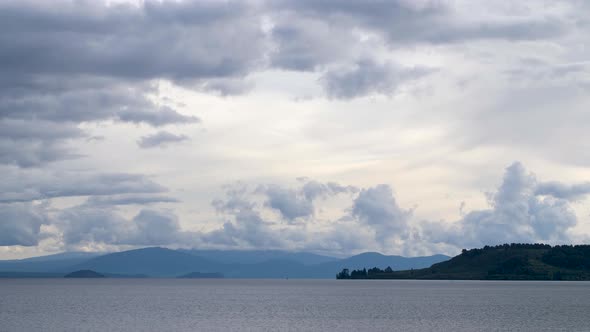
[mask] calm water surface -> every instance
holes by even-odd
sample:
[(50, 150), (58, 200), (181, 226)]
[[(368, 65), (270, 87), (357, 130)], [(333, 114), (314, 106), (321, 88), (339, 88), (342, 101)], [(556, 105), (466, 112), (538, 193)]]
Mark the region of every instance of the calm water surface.
[(114, 279), (6, 279), (0, 281), (0, 331), (233, 331), (316, 331), (339, 330), (404, 331), (590, 331), (590, 282), (502, 282), (446, 281), (260, 280), (234, 280)]

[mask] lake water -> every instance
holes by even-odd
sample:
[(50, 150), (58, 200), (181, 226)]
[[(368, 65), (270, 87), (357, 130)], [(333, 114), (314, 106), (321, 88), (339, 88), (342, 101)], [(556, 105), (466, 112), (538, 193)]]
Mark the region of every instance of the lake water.
[(115, 279), (0, 279), (0, 331), (253, 331), (318, 331), (341, 330), (380, 331), (590, 331), (590, 282), (495, 282), (473, 281), (393, 281), (355, 280), (234, 280)]

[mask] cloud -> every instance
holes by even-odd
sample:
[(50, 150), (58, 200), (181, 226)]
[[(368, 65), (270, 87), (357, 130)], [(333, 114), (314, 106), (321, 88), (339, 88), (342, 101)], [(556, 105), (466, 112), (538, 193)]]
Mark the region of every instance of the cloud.
[(352, 186), (342, 186), (336, 183), (331, 182), (326, 184), (311, 180), (305, 180), (304, 184), (300, 187), (295, 189), (288, 188), (278, 185), (273, 184), (259, 187), (257, 192), (262, 192), (266, 197), (265, 205), (279, 212), (281, 216), (292, 222), (298, 218), (303, 218), (312, 217), (315, 212), (314, 201), (318, 198), (325, 198), (342, 193), (353, 193), (359, 190)]
[(145, 136), (140, 138), (137, 143), (139, 147), (144, 148), (164, 147), (169, 145), (173, 143), (177, 143), (189, 140), (189, 137), (185, 135), (178, 135), (165, 131), (161, 131), (151, 135)]
[(44, 140), (39, 138), (21, 139), (22, 134), (6, 134), (0, 138), (0, 163), (28, 167), (39, 167), (55, 161), (77, 158), (84, 154), (72, 151), (67, 143), (80, 138), (79, 125), (91, 122), (112, 121), (151, 125), (157, 127), (173, 124), (194, 124), (200, 121), (196, 115), (186, 114), (154, 100), (160, 80), (191, 89), (228, 95), (248, 92), (254, 84), (246, 79), (250, 74), (275, 69), (317, 72), (328, 97), (348, 99), (374, 94), (391, 95), (401, 86), (426, 74), (429, 70), (418, 66), (408, 67), (385, 61), (381, 54), (410, 45), (454, 43), (471, 40), (532, 40), (552, 38), (561, 34), (567, 25), (553, 16), (550, 8), (539, 12), (521, 11), (507, 15), (497, 5), (475, 10), (464, 3), (389, 1), (382, 0), (365, 3), (332, 0), (259, 2), (255, 1), (143, 1), (136, 4), (117, 4), (104, 1), (41, 1), (27, 0), (0, 2), (0, 19), (7, 28), (0, 31), (0, 70), (4, 75), (0, 79), (0, 121), (32, 120), (25, 132), (43, 131), (43, 126), (51, 121), (71, 134)]
[(213, 92), (223, 96), (239, 95), (244, 94), (250, 91), (254, 88), (254, 83), (246, 78), (223, 78), (219, 79), (213, 78), (209, 79), (198, 86), (199, 89), (208, 92)]
[[(0, 94), (0, 117), (7, 119), (17, 119), (26, 120), (37, 119), (54, 122), (55, 124), (72, 124), (97, 121), (114, 120), (135, 123), (145, 123), (155, 126), (160, 126), (169, 124), (198, 122), (198, 118), (182, 115), (168, 107), (158, 105), (149, 99), (148, 95), (156, 88), (150, 84), (139, 82), (131, 84), (118, 80), (89, 77), (79, 78), (74, 75), (66, 78), (73, 82), (65, 83), (44, 78), (33, 84), (17, 91), (3, 90)], [(35, 75), (31, 74), (21, 73), (21, 75)]]
[(175, 215), (166, 211), (143, 209), (132, 219), (128, 220), (111, 210), (86, 206), (76, 206), (60, 212), (56, 218), (56, 223), (62, 233), (62, 239), (65, 244), (72, 247), (96, 244), (117, 245), (133, 245), (137, 246), (154, 245), (188, 245), (192, 243), (194, 234), (182, 230)]
[(272, 224), (266, 221), (256, 212), (252, 210), (240, 210), (233, 215), (234, 221), (225, 222), (221, 228), (201, 234), (201, 239), (206, 245), (220, 246), (232, 248), (260, 248), (271, 249), (286, 248), (286, 243), (285, 239), (289, 236), (287, 232), (282, 232), (272, 228)]
[(271, 33), (274, 48), (270, 54), (270, 67), (298, 71), (311, 71), (320, 70), (325, 66), (332, 63), (353, 58), (358, 55), (354, 48), (360, 41), (347, 29), (336, 28), (327, 21), (307, 18), (295, 13), (290, 14), (278, 14)]
[(101, 174), (74, 172), (67, 172), (47, 173), (40, 170), (20, 171), (22, 170), (12, 171), (5, 169), (6, 180), (0, 184), (0, 202), (25, 202), (52, 198), (84, 196), (100, 196), (122, 194), (155, 194), (165, 192), (166, 188), (156, 183), (144, 175), (123, 173), (111, 173)]
[[(42, 191), (48, 197), (90, 196), (85, 203), (69, 208), (51, 209), (28, 202), (20, 203), (13, 199), (0, 204), (0, 240), (3, 245), (37, 245), (43, 224), (58, 229), (52, 236), (69, 248), (91, 247), (105, 245), (122, 246), (163, 245), (192, 247), (309, 250), (337, 253), (348, 253), (361, 250), (377, 250), (417, 255), (441, 251), (451, 253), (461, 247), (476, 247), (511, 242), (538, 242), (563, 243), (572, 241), (570, 230), (577, 225), (577, 218), (566, 199), (556, 197), (538, 188), (546, 188), (546, 182), (540, 182), (519, 163), (515, 162), (506, 169), (503, 179), (497, 190), (489, 195), (490, 208), (465, 212), (461, 219), (451, 223), (413, 220), (413, 210), (400, 207), (390, 185), (384, 184), (360, 189), (331, 182), (320, 182), (301, 177), (295, 186), (272, 184), (254, 186), (241, 184), (226, 187), (225, 196), (212, 202), (219, 215), (221, 223), (219, 227), (195, 231), (183, 230), (178, 219), (171, 211), (141, 208), (144, 204), (175, 202), (173, 198), (157, 194), (163, 189), (142, 176), (106, 175), (99, 181), (104, 186), (96, 188), (93, 184), (96, 178), (72, 178), (70, 183), (79, 185), (76, 189), (64, 184), (60, 187), (30, 189), (29, 197), (38, 197)], [(350, 205), (327, 214), (316, 205), (325, 204), (332, 199), (347, 199)], [(138, 204), (140, 208), (133, 218), (124, 217), (117, 207)], [(10, 196), (9, 189), (3, 194)]]
[(317, 198), (324, 198), (335, 195), (343, 193), (356, 193), (360, 190), (354, 186), (348, 185), (341, 185), (334, 182), (330, 182), (324, 183), (313, 180), (306, 179), (301, 179), (304, 183), (301, 189), (302, 194), (306, 197), (307, 200), (313, 200)]
[(81, 81), (77, 86), (60, 86), (60, 80), (77, 80), (73, 78), (60, 78), (53, 81), (43, 82), (33, 88), (28, 88), (18, 93), (0, 89), (0, 164), (13, 164), (23, 167), (38, 167), (57, 160), (78, 158), (82, 155), (71, 150), (67, 143), (89, 136), (78, 126), (83, 123), (107, 121), (114, 121), (134, 123), (142, 123), (157, 127), (172, 124), (185, 124), (196, 123), (200, 121), (198, 117), (181, 114), (168, 107), (158, 105), (148, 99), (144, 85), (140, 84), (132, 87), (116, 82), (100, 80), (96, 82)]
[(181, 202), (177, 199), (172, 197), (160, 195), (147, 194), (117, 194), (119, 195), (99, 196), (90, 196), (85, 204), (89, 205), (98, 206), (132, 205), (146, 205), (158, 203), (174, 203)]
[(9, 139), (17, 141), (22, 140), (29, 140), (52, 141), (71, 138), (81, 137), (85, 136), (83, 131), (77, 127), (57, 124), (53, 122), (33, 119), (0, 119), (0, 138), (5, 139)]
[(78, 158), (80, 155), (75, 153), (63, 145), (63, 143), (58, 141), (43, 141), (35, 139), (25, 140), (0, 139), (0, 164), (15, 165), (24, 168), (37, 167), (45, 164), (49, 162)]
[(408, 227), (407, 221), (413, 212), (410, 210), (405, 210), (399, 207), (393, 195), (391, 187), (385, 184), (381, 184), (374, 187), (361, 190), (357, 198), (353, 201), (352, 216), (358, 219), (362, 223), (367, 225), (375, 231), (375, 239), (381, 243), (384, 244), (393, 237), (403, 238), (407, 235)]
[[(324, 200), (339, 194), (353, 194), (359, 191), (355, 186), (345, 186), (332, 182), (324, 183), (304, 178), (299, 178), (299, 185), (293, 187), (275, 184), (260, 185), (253, 188), (242, 184), (226, 188), (225, 197), (213, 201), (213, 205), (225, 221), (221, 228), (201, 233), (201, 241), (203, 245), (216, 247), (249, 248), (299, 249), (308, 248), (340, 250), (356, 245), (363, 241), (356, 241), (345, 243), (347, 237), (335, 237), (331, 227), (327, 229), (321, 227), (317, 229), (308, 226), (315, 222), (316, 212), (315, 203), (320, 200)], [(343, 221), (340, 230), (350, 229), (351, 224)], [(366, 234), (358, 229), (354, 236)]]
[(590, 184), (589, 182), (571, 185), (567, 185), (556, 181), (550, 182), (543, 182), (538, 184), (535, 190), (535, 195), (549, 195), (559, 199), (574, 200), (582, 199), (586, 195), (590, 194)]
[[(471, 40), (499, 39), (512, 40), (531, 40), (554, 37), (563, 33), (565, 24), (547, 17), (530, 15), (523, 11), (516, 13), (512, 11), (511, 16), (503, 15), (504, 19), (500, 19), (493, 15), (481, 15), (476, 19), (472, 19), (473, 14), (480, 14), (466, 3), (458, 2), (453, 3), (436, 1), (377, 0), (367, 3), (350, 0), (343, 1), (329, 0), (314, 1), (310, 0), (287, 0), (274, 2), (274, 8), (280, 12), (289, 12), (305, 18), (325, 21), (340, 29), (362, 29), (378, 33), (394, 46), (403, 45), (410, 43), (450, 43)], [(498, 11), (491, 7), (485, 9), (498, 15)], [(465, 12), (463, 7), (469, 8), (471, 12)]]
[(314, 209), (312, 201), (305, 198), (298, 194), (296, 191), (279, 187), (275, 185), (267, 186), (264, 191), (268, 198), (267, 203), (268, 206), (280, 212), (280, 214), (289, 220), (293, 220), (300, 217), (305, 217), (313, 215)]
[(39, 239), (42, 225), (49, 223), (43, 207), (33, 205), (29, 203), (13, 203), (11, 204), (0, 204), (0, 246), (13, 246), (17, 245), (24, 246), (37, 246)]
[(16, 165), (20, 167), (34, 167), (49, 162), (62, 159), (71, 159), (79, 156), (67, 148), (67, 142), (74, 139), (80, 138), (85, 136), (82, 130), (73, 125), (69, 124), (59, 125), (55, 123), (47, 121), (30, 119), (29, 120), (19, 119), (2, 119), (0, 116), (0, 164)]
[(372, 94), (392, 95), (400, 85), (410, 81), (415, 80), (427, 74), (431, 70), (424, 68), (405, 68), (389, 63), (380, 64), (370, 60), (362, 60), (355, 63), (353, 67), (342, 69), (332, 69), (323, 74), (320, 80), (324, 87), (328, 96), (332, 98), (345, 99), (349, 99)]
[[(50, 162), (80, 157), (78, 153), (70, 150), (66, 142), (84, 136), (77, 125), (89, 122), (111, 121), (141, 123), (159, 127), (170, 124), (196, 123), (200, 121), (196, 116), (182, 114), (168, 106), (156, 103), (150, 96), (158, 89), (153, 83), (162, 79), (195, 89), (220, 90), (223, 94), (238, 92), (239, 79), (259, 65), (264, 39), (257, 16), (248, 4), (240, 2), (166, 2), (146, 1), (138, 5), (97, 2), (58, 0), (50, 4), (40, 1), (5, 1), (0, 4), (0, 19), (7, 27), (0, 32), (0, 69), (4, 74), (0, 81), (0, 121), (25, 121), (26, 130), (5, 132), (0, 139), (0, 163), (29, 167), (42, 166)], [(63, 127), (63, 135), (42, 139), (35, 133), (44, 131), (49, 127)]]
[(126, 122), (141, 123), (146, 123), (155, 126), (161, 126), (169, 124), (197, 123), (200, 122), (200, 118), (193, 116), (189, 116), (183, 115), (168, 107), (162, 107), (157, 110), (153, 111), (124, 110), (117, 113), (116, 116), (119, 120)]
[(125, 4), (107, 4), (102, 1), (55, 1), (50, 4), (39, 1), (4, 1), (0, 7), (0, 19), (10, 28), (3, 30), (2, 64), (7, 73), (20, 75), (26, 73), (54, 75), (65, 74), (72, 75), (107, 76), (127, 79), (146, 80), (160, 78), (181, 81), (241, 75), (257, 64), (262, 44), (262, 36), (256, 14), (247, 3), (234, 1), (170, 2), (146, 1), (137, 5)]
[(577, 217), (566, 200), (552, 197), (539, 197), (536, 191), (537, 181), (534, 175), (526, 171), (522, 164), (515, 162), (506, 169), (502, 183), (496, 192), (491, 195), (490, 209), (472, 211), (468, 213), (460, 220), (449, 225), (442, 223), (427, 223), (422, 227), (427, 240), (436, 243), (446, 243), (464, 247), (477, 247), (505, 243), (530, 243), (537, 242), (564, 243), (570, 240), (568, 231), (577, 224)]
[[(333, 171), (360, 183), (370, 182), (363, 171), (346, 172), (371, 159), (367, 171), (381, 170), (393, 158), (435, 160), (436, 167), (469, 161), (492, 149), (514, 157), (506, 146), (518, 146), (518, 158), (536, 158), (530, 154), (542, 148), (542, 156), (587, 167), (586, 138), (588, 71), (583, 43), (588, 21), (585, 9), (577, 3), (544, 4), (500, 2), (379, 0), (364, 2), (349, 0), (207, 1), (143, 1), (121, 4), (110, 1), (0, 1), (0, 119), (0, 202), (27, 221), (43, 213), (34, 202), (77, 196), (84, 205), (70, 214), (90, 217), (98, 239), (81, 240), (126, 243), (170, 241), (143, 234), (138, 225), (153, 223), (185, 241), (183, 233), (174, 233), (174, 217), (146, 213), (136, 220), (126, 217), (146, 205), (177, 201), (149, 176), (131, 174), (124, 158), (108, 164), (109, 171), (87, 169), (105, 163), (104, 153), (128, 154), (127, 145), (111, 146), (115, 139), (95, 140), (139, 127), (153, 131), (137, 141), (140, 148), (162, 146), (188, 140), (171, 127), (200, 124), (200, 116), (187, 105), (206, 105), (227, 111), (211, 113), (212, 127), (208, 135), (212, 140), (227, 128), (236, 128), (224, 142), (230, 144), (219, 150), (204, 142), (202, 154), (187, 156), (202, 165), (203, 175), (224, 161), (215, 173), (250, 177), (255, 170), (241, 168), (238, 174), (231, 168), (243, 162), (245, 147), (242, 121), (266, 119), (248, 145), (269, 161), (277, 144), (265, 144), (277, 135), (312, 159), (328, 163), (317, 172)], [(219, 214), (219, 229), (203, 232), (194, 240), (238, 246), (309, 247), (357, 250), (365, 244), (379, 248), (403, 247), (412, 240), (433, 248), (461, 245), (477, 245), (493, 241), (568, 240), (577, 221), (570, 205), (585, 196), (589, 189), (586, 183), (540, 182), (514, 166), (486, 209), (467, 212), (452, 224), (412, 222), (411, 209), (401, 206), (391, 187), (366, 185), (364, 189), (306, 179), (292, 186), (281, 184), (253, 185), (214, 201)], [(259, 104), (276, 105), (277, 91), (304, 89), (306, 96), (316, 96), (317, 82), (329, 100), (311, 104), (308, 112), (279, 115), (282, 120), (276, 123)], [(375, 95), (391, 96), (425, 80), (433, 90), (428, 100), (397, 98), (376, 100), (369, 117), (358, 114), (369, 100), (344, 101)], [(2, 229), (20, 235), (5, 243), (34, 243), (38, 237), (36, 220)], [(227, 95), (255, 92), (253, 98), (212, 98), (195, 93)], [(385, 135), (400, 144), (393, 149), (379, 144)], [(299, 107), (281, 98), (280, 108), (289, 113)], [(331, 147), (343, 162), (317, 153)], [(437, 154), (456, 151), (458, 160), (441, 160)], [(243, 107), (248, 116), (234, 118), (230, 113)], [(477, 76), (486, 78), (471, 84), (453, 85)], [(187, 189), (186, 197), (203, 197), (196, 189)], [(140, 168), (147, 167), (149, 154), (141, 154)], [(111, 218), (103, 226), (114, 231), (100, 230), (100, 218)], [(101, 210), (122, 209), (127, 214), (109, 214)], [(215, 179), (197, 187), (209, 189)], [(252, 88), (259, 81), (264, 92)], [(160, 163), (148, 169), (164, 170)]]
[[(299, 177), (299, 184), (295, 186), (287, 186), (275, 184), (259, 186), (253, 190), (244, 185), (228, 188), (225, 198), (216, 200), (212, 203), (226, 220), (221, 228), (201, 234), (202, 245), (233, 247), (289, 249), (294, 250), (311, 250), (346, 253), (356, 250), (367, 249), (388, 248), (394, 240), (406, 238), (409, 231), (408, 219), (412, 211), (402, 209), (397, 205), (391, 189), (388, 185), (380, 185), (365, 189), (330, 182), (326, 183)], [(329, 215), (319, 214), (315, 204), (322, 204), (340, 194), (344, 194), (340, 198), (350, 198), (351, 206), (341, 211), (339, 215)]]
[(181, 230), (177, 217), (173, 214), (169, 212), (143, 209), (138, 215), (133, 218), (133, 222), (136, 226), (135, 233), (130, 236), (129, 244), (152, 245), (184, 244), (190, 241), (191, 234)]
[(275, 222), (264, 220), (258, 210), (259, 205), (255, 200), (254, 193), (245, 184), (227, 187), (224, 198), (214, 200), (212, 204), (220, 215), (227, 219), (220, 228), (201, 233), (201, 239), (203, 244), (211, 246), (215, 246), (239, 248), (278, 248), (285, 247), (285, 236), (280, 236), (277, 230), (273, 226), (277, 226)]
[(474, 6), (469, 2), (412, 1), (400, 0), (378, 0), (369, 2), (324, 0), (314, 1), (285, 0), (269, 2), (270, 19), (273, 23), (271, 35), (274, 48), (270, 55), (271, 66), (296, 71), (313, 71), (322, 73), (321, 81), (328, 97), (349, 99), (373, 93), (391, 95), (400, 84), (424, 75), (432, 70), (425, 68), (407, 68), (384, 61), (386, 54), (415, 47), (437, 45), (452, 45), (472, 41), (522, 41), (549, 40), (565, 34), (569, 27), (565, 20), (561, 20), (555, 10), (547, 9), (513, 11), (504, 9), (500, 6)]
[[(465, 211), (461, 219), (451, 223), (413, 220), (413, 209), (401, 208), (389, 185), (383, 184), (361, 189), (334, 184), (330, 185), (305, 178), (300, 179), (301, 186), (264, 185), (251, 190), (246, 186), (233, 187), (227, 191), (226, 198), (214, 201), (214, 205), (226, 220), (221, 228), (200, 234), (201, 244), (209, 246), (263, 248), (299, 248), (340, 252), (348, 252), (356, 250), (392, 250), (413, 255), (422, 255), (441, 251), (451, 253), (462, 247), (480, 247), (486, 245), (515, 242), (537, 242), (562, 243), (571, 241), (570, 231), (577, 223), (577, 219), (567, 200), (551, 197), (542, 197), (536, 193), (539, 183), (534, 175), (526, 171), (522, 164), (515, 162), (507, 168), (502, 182), (497, 191), (489, 195), (491, 208), (483, 210)], [(317, 214), (316, 204), (338, 193), (351, 193), (350, 207), (342, 210), (340, 217), (332, 216), (327, 220)], [(268, 210), (278, 212), (278, 216), (270, 214)]]

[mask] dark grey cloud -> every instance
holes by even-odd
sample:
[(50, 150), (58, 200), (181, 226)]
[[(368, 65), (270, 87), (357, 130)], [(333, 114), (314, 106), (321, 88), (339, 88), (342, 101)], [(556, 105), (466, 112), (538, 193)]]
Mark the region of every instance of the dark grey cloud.
[(329, 22), (335, 27), (353, 29), (365, 29), (382, 34), (386, 40), (394, 46), (412, 43), (448, 43), (479, 39), (531, 40), (554, 37), (561, 34), (567, 24), (555, 20), (550, 17), (531, 17), (515, 15), (515, 13), (502, 20), (494, 19), (490, 16), (475, 20), (459, 15), (461, 3), (452, 3), (436, 1), (427, 1), (381, 0), (366, 2), (350, 0), (341, 1), (337, 0), (286, 0), (272, 2), (276, 11)]
[(63, 210), (57, 215), (55, 223), (63, 234), (63, 242), (67, 245), (73, 247), (91, 244), (124, 245), (189, 245), (193, 240), (194, 234), (182, 230), (175, 215), (169, 212), (146, 209), (142, 209), (134, 218), (128, 220), (113, 210), (82, 205)]
[(116, 114), (116, 117), (123, 122), (142, 123), (146, 123), (155, 126), (161, 126), (169, 124), (184, 123), (196, 123), (200, 122), (199, 117), (182, 115), (169, 107), (164, 106), (152, 111), (146, 110), (131, 110), (127, 109), (121, 111)]
[(146, 98), (138, 88), (128, 88), (114, 83), (106, 86), (86, 88), (83, 81), (80, 86), (62, 90), (61, 86), (54, 92), (42, 89), (28, 91), (22, 95), (15, 95), (0, 92), (0, 145), (7, 145), (0, 154), (0, 163), (24, 166), (39, 166), (51, 161), (82, 156), (81, 154), (73, 151), (67, 146), (67, 142), (89, 136), (77, 126), (82, 123), (111, 120), (123, 122), (142, 123), (157, 127), (172, 124), (196, 123), (200, 121), (198, 117), (184, 115), (166, 106), (159, 106)]
[(63, 139), (82, 137), (85, 136), (82, 130), (74, 126), (69, 126), (55, 123), (55, 122), (32, 119), (0, 119), (0, 139), (23, 140), (28, 140), (51, 141)]
[(521, 163), (516, 162), (507, 168), (502, 183), (496, 192), (490, 197), (491, 209), (473, 211), (468, 213), (460, 220), (451, 224), (428, 223), (423, 227), (427, 241), (447, 243), (465, 247), (476, 247), (504, 243), (523, 243), (540, 242), (561, 243), (570, 241), (568, 231), (577, 224), (577, 217), (566, 200), (550, 197), (543, 198), (536, 196), (537, 181), (534, 175), (527, 172)]
[(96, 209), (76, 207), (61, 211), (57, 217), (58, 226), (62, 234), (62, 240), (67, 245), (87, 244), (94, 243), (123, 244), (128, 235), (133, 229), (133, 225), (116, 213), (111, 209)]
[(37, 245), (40, 238), (41, 226), (49, 222), (43, 207), (33, 205), (29, 203), (13, 203), (11, 204), (0, 204), (0, 246), (12, 246), (16, 245), (25, 246), (33, 246)]
[(266, 198), (265, 205), (279, 212), (281, 216), (292, 222), (298, 218), (303, 218), (312, 217), (315, 212), (314, 201), (318, 198), (324, 198), (342, 193), (353, 193), (359, 190), (351, 186), (342, 186), (336, 183), (331, 182), (327, 183), (322, 183), (311, 180), (304, 180), (303, 185), (294, 189), (274, 184), (259, 187), (257, 191), (263, 193)]
[(189, 137), (185, 135), (178, 135), (165, 131), (160, 131), (154, 134), (146, 136), (140, 138), (137, 143), (139, 147), (144, 148), (164, 147), (170, 144), (177, 143), (189, 140)]
[(102, 206), (125, 205), (147, 205), (159, 203), (177, 203), (181, 201), (177, 199), (172, 197), (162, 195), (146, 194), (118, 194), (120, 195), (98, 196), (90, 196), (86, 202), (87, 205)]
[(62, 160), (73, 159), (81, 156), (65, 146), (63, 141), (45, 141), (37, 139), (20, 140), (6, 139), (0, 139), (0, 164), (14, 165), (25, 168), (36, 167), (51, 162)]
[[(139, 82), (127, 83), (123, 81), (98, 77), (80, 77), (74, 74), (64, 77), (44, 78), (20, 89), (11, 88), (3, 89), (0, 95), (0, 117), (4, 119), (12, 119), (29, 120), (36, 119), (54, 122), (65, 126), (85, 122), (111, 120), (135, 123), (144, 123), (154, 126), (182, 123), (192, 123), (200, 121), (197, 117), (183, 115), (169, 107), (157, 105), (147, 97), (147, 93), (155, 92), (155, 87), (151, 84)], [(15, 78), (24, 80), (28, 79), (31, 74), (22, 73), (23, 77)], [(64, 84), (63, 80), (69, 81)]]
[(5, 170), (6, 180), (0, 184), (0, 202), (23, 202), (62, 197), (89, 196), (97, 196), (123, 194), (153, 194), (165, 192), (167, 189), (145, 176), (137, 174), (118, 173), (102, 174), (71, 172), (47, 173), (40, 171)]
[(182, 231), (177, 217), (173, 214), (169, 212), (143, 209), (133, 218), (133, 222), (136, 226), (136, 230), (130, 237), (129, 244), (148, 245), (158, 245), (185, 244), (191, 241), (192, 234), (187, 232)]
[(284, 0), (268, 2), (274, 26), (271, 32), (274, 48), (270, 55), (271, 66), (290, 70), (323, 72), (322, 82), (329, 97), (336, 98), (349, 98), (371, 94), (391, 94), (397, 86), (424, 73), (425, 69), (404, 70), (394, 65), (381, 63), (377, 60), (380, 49), (399, 49), (423, 45), (447, 45), (470, 41), (505, 40), (517, 42), (552, 38), (563, 35), (569, 27), (569, 23), (544, 13), (536, 15), (532, 12), (495, 12), (475, 18), (471, 12), (461, 8), (469, 3), (430, 1), (381, 0), (371, 2), (327, 0), (312, 1)]
[(234, 1), (167, 2), (147, 1), (137, 5), (107, 5), (101, 1), (55, 1), (50, 4), (40, 1), (3, 1), (0, 7), (0, 19), (5, 27), (0, 35), (2, 66), (4, 72), (21, 75), (27, 73), (38, 75), (80, 74), (84, 75), (139, 79), (167, 78), (177, 82), (213, 77), (226, 77), (244, 74), (258, 63), (262, 44), (261, 31), (257, 15), (247, 3)]
[(380, 64), (367, 59), (356, 62), (352, 67), (329, 70), (323, 74), (320, 80), (324, 87), (328, 96), (332, 98), (347, 99), (373, 94), (392, 95), (401, 84), (417, 79), (429, 73), (431, 70), (424, 68), (404, 68), (391, 63), (386, 63)]
[[(232, 245), (281, 247), (296, 243), (333, 248), (359, 248), (373, 232), (378, 243), (415, 235), (415, 230), (407, 221), (411, 212), (399, 206), (389, 186), (383, 185), (364, 189), (305, 180), (299, 186), (265, 185), (256, 190), (235, 190), (213, 204), (225, 219), (221, 229), (195, 235), (181, 230), (176, 217), (161, 211), (143, 210), (131, 221), (106, 207), (172, 202), (176, 199), (161, 194), (167, 190), (146, 176), (130, 174), (51, 173), (38, 166), (81, 156), (89, 152), (72, 150), (72, 142), (92, 139), (82, 128), (98, 122), (112, 121), (160, 127), (201, 122), (198, 117), (170, 107), (179, 103), (157, 96), (159, 79), (190, 89), (227, 95), (247, 92), (252, 86), (247, 75), (261, 70), (280, 69), (317, 72), (328, 97), (346, 99), (375, 94), (388, 95), (430, 72), (424, 67), (407, 68), (385, 59), (387, 51), (423, 45), (442, 45), (494, 40), (521, 41), (550, 39), (561, 34), (571, 24), (533, 10), (520, 12), (467, 15), (458, 2), (383, 0), (364, 2), (345, 0), (226, 1), (174, 2), (145, 1), (137, 5), (107, 5), (101, 1), (8, 1), (0, 2), (0, 138), (0, 170), (6, 170), (0, 188), (0, 244), (36, 245), (41, 227), (49, 219), (41, 208), (29, 202), (48, 198), (88, 196), (86, 204), (63, 212), (66, 243), (152, 244), (208, 242)], [(565, 240), (576, 221), (568, 201), (579, 199), (588, 192), (587, 184), (538, 183), (517, 164), (508, 169), (503, 184), (493, 196), (491, 208), (464, 214), (464, 218), (449, 226), (435, 224), (423, 235), (433, 242), (472, 246), (499, 241)], [(558, 125), (551, 102), (560, 103), (559, 118), (583, 124), (587, 117), (584, 109), (563, 106), (563, 100), (575, 100), (570, 85), (531, 90), (514, 87), (494, 112), (469, 112), (475, 123), (462, 124), (463, 137), (470, 135), (468, 127), (491, 142), (507, 141), (529, 141), (537, 147), (549, 137), (561, 145), (577, 129)], [(582, 81), (588, 75), (586, 62), (552, 65), (540, 62), (513, 73), (515, 77), (526, 71), (531, 80), (557, 79)], [(318, 201), (343, 193), (352, 195), (351, 209), (328, 227), (316, 219)], [(160, 129), (160, 133), (142, 138), (138, 144), (146, 148), (187, 139)], [(530, 126), (530, 111), (535, 110), (536, 126)], [(576, 149), (576, 155), (584, 157), (586, 149)], [(576, 137), (585, 137), (582, 126)], [(586, 24), (578, 18), (574, 25)], [(558, 128), (567, 128), (566, 136)]]
[[(162, 1), (147, 1), (136, 4), (107, 4), (102, 1), (26, 1), (0, 2), (0, 71), (4, 74), (0, 79), (0, 120), (49, 121), (63, 126), (65, 135), (43, 139), (21, 139), (25, 132), (43, 131), (41, 122), (30, 122), (27, 130), (0, 138), (0, 163), (24, 167), (41, 166), (50, 162), (85, 155), (69, 149), (68, 140), (79, 139), (80, 133), (74, 132), (80, 123), (110, 120), (159, 126), (199, 122), (199, 118), (156, 103), (148, 96), (158, 90), (152, 85), (161, 78), (192, 89), (218, 92), (223, 95), (247, 92), (252, 85), (243, 78), (252, 72), (275, 68), (322, 73), (322, 83), (331, 98), (351, 98), (371, 94), (392, 94), (399, 85), (425, 74), (422, 68), (401, 68), (393, 64), (377, 60), (372, 48), (383, 44), (392, 47), (423, 43), (447, 43), (478, 39), (526, 40), (551, 37), (562, 32), (564, 23), (546, 16), (504, 15), (502, 19), (471, 20), (453, 6), (439, 2), (375, 1), (364, 3), (348, 0), (250, 2), (246, 1)], [(377, 37), (365, 40), (366, 34)]]
[(67, 144), (70, 140), (80, 138), (85, 136), (82, 130), (71, 124), (59, 124), (49, 121), (31, 119), (27, 120), (23, 119), (2, 119), (0, 116), (0, 164), (11, 164), (23, 167), (31, 167), (57, 160), (75, 158), (79, 155), (68, 149)]
[(270, 55), (270, 66), (278, 68), (299, 71), (309, 71), (320, 70), (326, 65), (343, 60), (348, 61), (356, 55), (354, 47), (361, 44), (357, 37), (347, 28), (335, 27), (327, 21), (302, 17), (297, 15), (278, 16), (276, 24), (271, 31), (272, 40), (275, 45)]
[[(108, 5), (101, 1), (55, 1), (50, 4), (42, 1), (5, 1), (0, 4), (0, 69), (4, 74), (0, 81), (0, 121), (28, 120), (27, 130), (5, 132), (0, 139), (0, 163), (17, 165), (22, 167), (41, 166), (48, 162), (81, 156), (67, 147), (67, 141), (81, 137), (76, 127), (81, 123), (110, 120), (159, 126), (199, 122), (198, 117), (179, 113), (168, 106), (156, 104), (148, 95), (156, 91), (153, 80), (166, 79), (194, 89), (221, 90), (224, 94), (238, 92), (239, 79), (259, 65), (264, 39), (259, 20), (251, 5), (243, 2), (167, 2), (147, 1), (138, 5)], [(35, 133), (44, 131), (48, 121), (64, 128), (63, 135), (42, 139)], [(32, 133), (31, 137), (23, 137), (27, 133)]]
[(199, 122), (198, 117), (183, 115), (168, 107), (155, 105), (137, 87), (131, 88), (115, 83), (98, 87), (87, 87), (81, 81), (78, 87), (55, 87), (55, 92), (48, 86), (28, 90), (22, 94), (14, 94), (4, 91), (0, 92), (0, 144), (3, 148), (0, 152), (0, 163), (24, 166), (39, 166), (51, 161), (79, 157), (80, 153), (75, 152), (68, 148), (67, 142), (87, 136), (78, 126), (79, 123), (111, 120), (135, 123), (143, 123), (153, 126), (161, 126), (169, 124), (195, 123)]
[(314, 207), (312, 201), (305, 198), (298, 194), (295, 190), (283, 188), (276, 185), (270, 185), (265, 188), (265, 193), (268, 197), (267, 204), (270, 207), (280, 212), (280, 214), (289, 220), (293, 220), (297, 218), (311, 216), (314, 212)]

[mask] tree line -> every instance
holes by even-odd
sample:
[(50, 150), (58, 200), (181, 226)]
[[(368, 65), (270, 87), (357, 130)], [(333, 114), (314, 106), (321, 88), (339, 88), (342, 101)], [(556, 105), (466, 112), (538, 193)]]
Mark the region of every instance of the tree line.
[(361, 270), (354, 270), (350, 271), (350, 270), (346, 268), (344, 269), (336, 275), (336, 279), (366, 279), (371, 276), (375, 276), (381, 274), (385, 274), (392, 273), (393, 269), (389, 266), (383, 270), (376, 267), (369, 269), (364, 268)]

